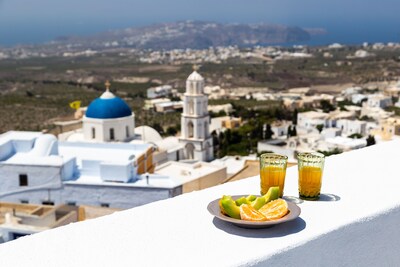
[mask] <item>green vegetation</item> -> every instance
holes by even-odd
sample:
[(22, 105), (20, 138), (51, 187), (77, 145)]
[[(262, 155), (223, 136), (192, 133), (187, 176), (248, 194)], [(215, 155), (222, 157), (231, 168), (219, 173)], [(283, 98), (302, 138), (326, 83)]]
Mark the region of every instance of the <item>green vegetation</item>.
[(320, 153), (324, 154), (326, 157), (337, 154), (341, 154), (343, 151), (338, 148), (336, 148), (330, 151), (317, 151)]
[(321, 133), (324, 127), (324, 125), (322, 124), (318, 124), (317, 126), (316, 124), (316, 129)]
[(373, 135), (368, 135), (367, 140), (366, 138), (367, 144), (367, 146), (375, 145), (376, 143), (376, 141)]
[(393, 107), (388, 107), (387, 106), (386, 111), (393, 112), (394, 112), (396, 116), (400, 116), (400, 109), (399, 107), (391, 106)]
[(355, 133), (348, 136), (350, 138), (357, 139), (361, 139), (363, 136), (362, 135), (358, 133)]
[[(104, 81), (110, 80), (112, 90), (119, 96), (126, 100), (135, 113), (136, 125), (161, 125), (164, 132), (179, 132), (180, 114), (176, 113), (158, 114), (142, 111), (147, 88), (160, 84), (169, 84), (182, 92), (185, 87), (185, 80), (192, 70), (192, 64), (175, 65), (171, 64), (148, 64), (140, 63), (137, 57), (132, 55), (121, 56), (118, 52), (103, 52), (91, 57), (62, 57), (32, 58), (15, 60), (5, 59), (0, 62), (0, 132), (11, 130), (34, 130), (51, 129), (53, 121), (57, 119), (72, 119), (74, 111), (67, 104), (75, 100), (81, 100), (83, 106), (87, 105), (104, 91)], [(272, 92), (293, 87), (350, 83), (358, 83), (393, 80), (400, 71), (400, 61), (398, 57), (398, 50), (392, 49), (374, 50), (375, 57), (362, 59), (358, 58), (346, 58), (361, 47), (353, 46), (329, 51), (333, 58), (324, 58), (324, 48), (308, 48), (315, 57), (304, 59), (279, 60), (274, 62), (256, 58), (247, 59), (233, 58), (221, 64), (203, 63), (200, 72), (204, 77), (207, 85), (220, 85), (224, 88), (251, 87), (267, 88)], [(282, 103), (275, 101), (241, 100), (210, 100), (210, 104), (232, 103), (235, 110), (231, 115), (240, 117), (254, 128), (255, 123), (250, 121), (256, 118), (260, 124), (268, 124), (278, 119), (292, 120), (296, 125), (297, 111), (291, 112), (282, 109)], [(114, 82), (125, 77), (145, 78), (145, 83)], [(333, 106), (326, 101), (321, 101), (321, 108), (327, 113)], [(353, 105), (349, 100), (338, 103), (342, 111), (345, 105)], [(400, 116), (400, 108), (393, 107), (388, 109)], [(222, 112), (211, 116), (225, 115)], [(235, 144), (238, 148), (244, 144)], [(247, 145), (253, 149), (255, 145)], [(246, 134), (252, 130), (245, 130)], [(81, 82), (86, 79), (86, 83)]]

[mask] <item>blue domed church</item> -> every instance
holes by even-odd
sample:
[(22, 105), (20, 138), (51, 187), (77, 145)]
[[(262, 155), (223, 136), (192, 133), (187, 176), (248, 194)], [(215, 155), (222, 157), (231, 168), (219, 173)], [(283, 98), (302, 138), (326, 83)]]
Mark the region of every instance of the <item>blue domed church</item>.
[(124, 142), (132, 140), (135, 136), (134, 132), (135, 124), (134, 114), (126, 102), (112, 93), (109, 89), (110, 84), (107, 81), (106, 86), (106, 91), (98, 98), (92, 101), (88, 107), (86, 113), (83, 117), (83, 130), (84, 140), (88, 141), (103, 142), (117, 141)]

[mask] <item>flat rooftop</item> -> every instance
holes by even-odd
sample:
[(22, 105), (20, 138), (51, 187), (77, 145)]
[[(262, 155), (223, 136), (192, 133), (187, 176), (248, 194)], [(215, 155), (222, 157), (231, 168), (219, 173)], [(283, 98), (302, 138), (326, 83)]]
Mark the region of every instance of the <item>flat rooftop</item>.
[(148, 149), (152, 147), (150, 144), (140, 144), (118, 143), (86, 143), (76, 142), (78, 143), (70, 142), (59, 142), (58, 145), (59, 154), (66, 157), (77, 157), (77, 163), (80, 167), (82, 164), (82, 160), (93, 160), (107, 162), (120, 162), (133, 160), (139, 157), (145, 153)]
[(197, 162), (192, 164), (188, 163), (169, 161), (157, 167), (154, 171), (155, 174), (160, 175), (170, 176), (172, 180), (178, 184), (182, 184), (205, 176), (226, 168), (227, 167), (215, 165), (209, 163), (203, 162)]

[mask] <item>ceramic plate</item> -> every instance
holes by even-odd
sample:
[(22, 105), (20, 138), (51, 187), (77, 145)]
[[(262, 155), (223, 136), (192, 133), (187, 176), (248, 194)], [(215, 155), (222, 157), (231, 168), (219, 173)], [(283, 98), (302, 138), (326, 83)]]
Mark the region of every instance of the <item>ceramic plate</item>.
[[(220, 210), (219, 203), (220, 198), (209, 203), (207, 208), (210, 213), (219, 219), (233, 224), (240, 227), (245, 228), (267, 228), (279, 224), (294, 220), (300, 215), (301, 211), (300, 207), (295, 204), (291, 202), (287, 201), (289, 211), (287, 215), (277, 220), (269, 221), (256, 222), (236, 219), (223, 215)], [(231, 197), (235, 200), (243, 196), (244, 195), (238, 195)]]

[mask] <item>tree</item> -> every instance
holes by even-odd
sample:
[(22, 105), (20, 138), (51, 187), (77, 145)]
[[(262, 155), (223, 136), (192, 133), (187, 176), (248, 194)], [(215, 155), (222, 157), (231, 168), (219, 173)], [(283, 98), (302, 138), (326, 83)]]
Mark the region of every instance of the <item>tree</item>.
[(219, 155), (219, 151), (220, 147), (219, 145), (220, 143), (220, 139), (216, 131), (214, 130), (211, 134), (213, 141), (213, 145), (214, 155)]
[(287, 131), (287, 138), (290, 138), (292, 135), (292, 129), (291, 125), (289, 125)]
[(293, 113), (292, 121), (294, 125), (297, 125), (297, 121), (298, 111), (296, 108)]
[(271, 125), (269, 124), (266, 125), (265, 139), (267, 139), (267, 140), (272, 138), (273, 132), (271, 129)]
[(297, 132), (295, 124), (293, 127), (291, 136), (297, 136)]
[(321, 133), (324, 127), (324, 125), (322, 124), (318, 124), (316, 127), (319, 132)]
[(160, 135), (163, 135), (164, 134), (164, 130), (162, 126), (158, 123), (154, 123), (151, 127), (155, 129)]
[(222, 117), (227, 116), (227, 114), (224, 110), (220, 110), (217, 114), (218, 117)]
[(331, 155), (339, 154), (343, 152), (343, 151), (338, 148), (334, 148), (333, 150), (329, 151), (321, 151), (319, 150), (318, 152), (323, 154), (327, 157)]
[(320, 103), (321, 109), (322, 107), (323, 112), (328, 113), (331, 111), (335, 110), (335, 108), (329, 101), (325, 100), (321, 100)]
[(170, 127), (172, 126), (168, 127), (166, 132), (168, 136), (175, 136), (177, 133), (177, 131), (175, 127)]
[(367, 140), (366, 138), (367, 144), (367, 146), (375, 145), (376, 143), (376, 141), (373, 135), (368, 135)]
[(355, 134), (352, 134), (348, 136), (349, 138), (358, 139), (362, 138), (362, 135), (358, 133), (353, 133)]

